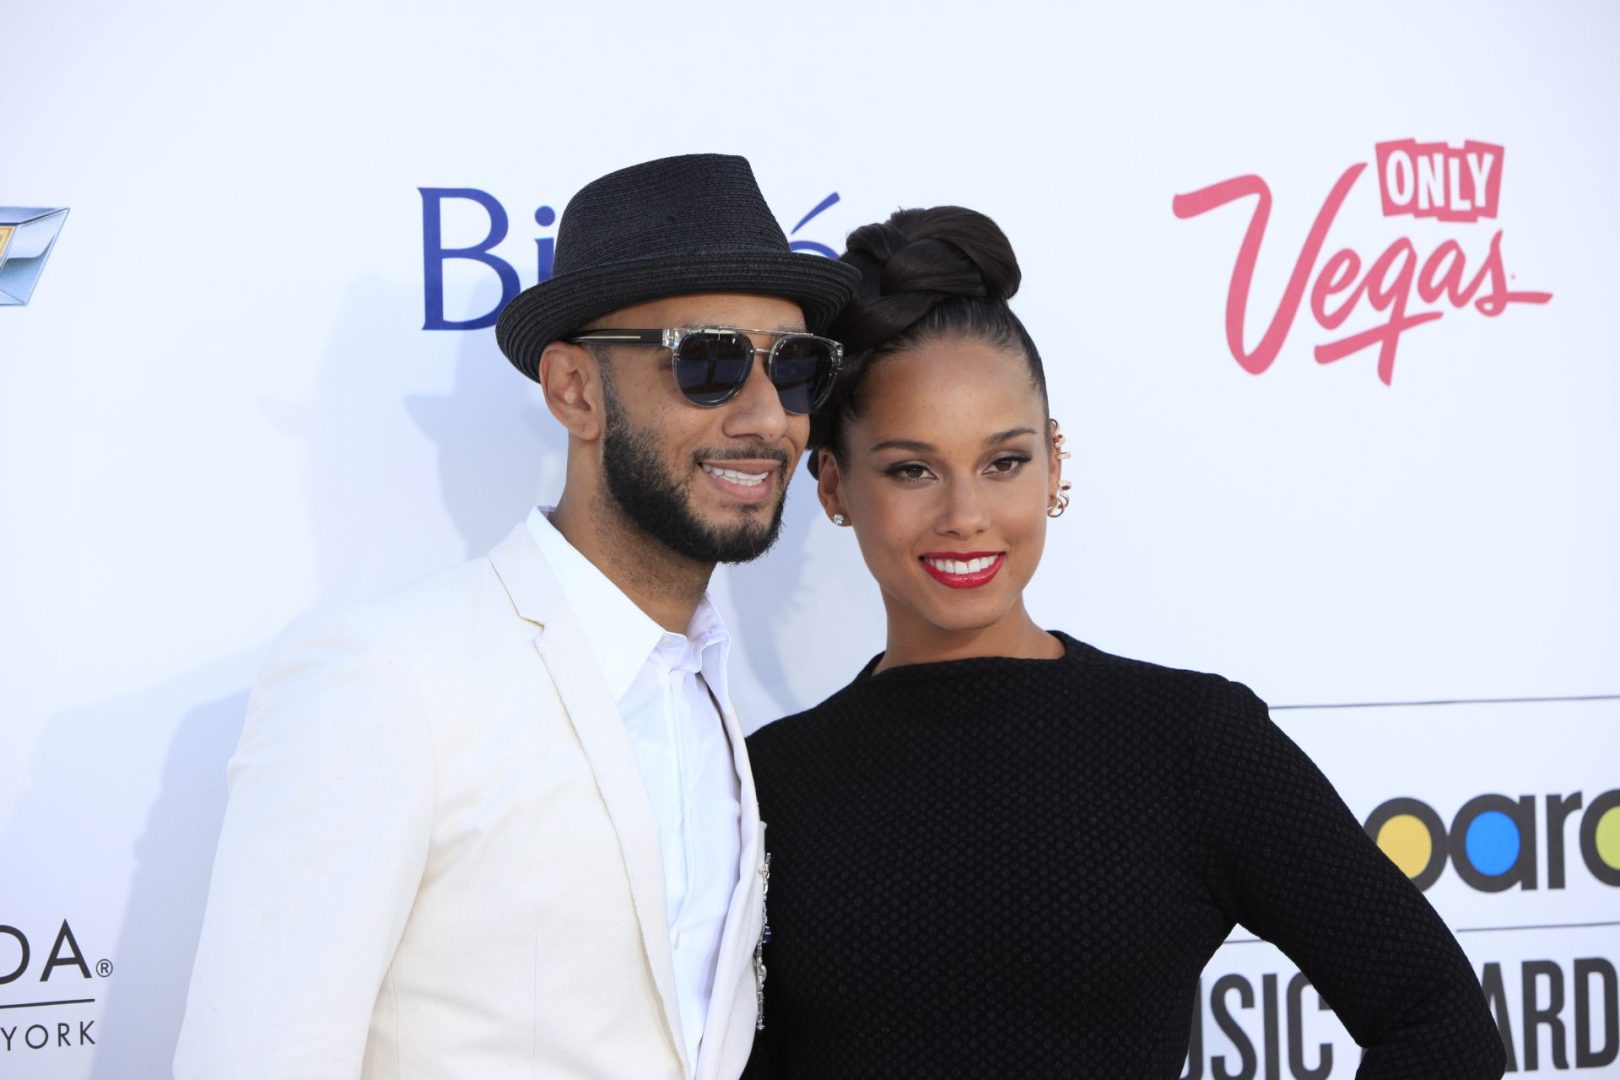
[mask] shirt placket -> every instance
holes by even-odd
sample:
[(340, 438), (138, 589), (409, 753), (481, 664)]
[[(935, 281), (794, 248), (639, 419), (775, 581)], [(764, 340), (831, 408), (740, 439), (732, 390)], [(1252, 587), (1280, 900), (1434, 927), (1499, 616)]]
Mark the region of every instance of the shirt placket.
[(685, 686), (687, 676), (687, 649), (675, 639), (666, 639), (663, 713), (666, 719), (666, 734), (672, 750), (676, 771), (676, 792), (679, 814), (677, 829), (677, 846), (680, 853), (680, 893), (672, 924), (672, 945), (678, 948), (682, 943), (682, 926), (694, 893), (693, 868), (694, 864), (691, 787), (689, 773), (689, 750), (684, 736), (689, 727)]

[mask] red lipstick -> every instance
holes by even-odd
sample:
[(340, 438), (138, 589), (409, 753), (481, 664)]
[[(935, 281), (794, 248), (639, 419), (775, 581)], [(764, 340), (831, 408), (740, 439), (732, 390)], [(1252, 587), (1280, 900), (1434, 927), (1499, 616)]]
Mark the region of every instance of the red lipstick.
[[(919, 557), (919, 561), (925, 570), (936, 580), (948, 587), (958, 589), (976, 588), (986, 584), (994, 578), (1005, 563), (1005, 552), (930, 552)], [(988, 566), (959, 573), (934, 565), (934, 561), (964, 564), (991, 559)]]

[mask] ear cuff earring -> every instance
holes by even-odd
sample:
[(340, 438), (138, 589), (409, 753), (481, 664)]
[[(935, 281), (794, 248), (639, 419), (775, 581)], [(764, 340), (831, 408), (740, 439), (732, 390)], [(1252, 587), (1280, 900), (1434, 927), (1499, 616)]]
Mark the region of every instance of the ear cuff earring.
[[(1054, 519), (1061, 517), (1068, 507), (1071, 500), (1069, 493), (1072, 485), (1069, 481), (1064, 480), (1059, 483), (1057, 491), (1047, 509), (1047, 516)], [(1055, 419), (1049, 419), (1052, 430), (1052, 450), (1059, 461), (1068, 459), (1071, 455), (1063, 449), (1065, 438), (1061, 431), (1059, 422)]]

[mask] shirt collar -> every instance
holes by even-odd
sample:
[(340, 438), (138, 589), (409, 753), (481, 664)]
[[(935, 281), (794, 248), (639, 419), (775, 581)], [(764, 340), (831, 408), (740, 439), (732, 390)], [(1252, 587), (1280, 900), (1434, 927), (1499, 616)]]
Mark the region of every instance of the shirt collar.
[(644, 665), (653, 658), (668, 637), (678, 647), (668, 655), (676, 656), (688, 646), (697, 651), (703, 675), (721, 702), (728, 701), (725, 668), (729, 650), (729, 632), (706, 594), (698, 605), (685, 637), (668, 633), (632, 601), (605, 574), (562, 536), (547, 519), (553, 507), (534, 507), (526, 519), (527, 529), (560, 583), (566, 600), (580, 621), (586, 639), (596, 657), (615, 701), (621, 700)]
[(723, 709), (729, 709), (729, 687), (726, 674), (730, 643), (729, 633), (715, 607), (706, 594), (694, 613), (687, 635), (699, 651), (701, 674)]

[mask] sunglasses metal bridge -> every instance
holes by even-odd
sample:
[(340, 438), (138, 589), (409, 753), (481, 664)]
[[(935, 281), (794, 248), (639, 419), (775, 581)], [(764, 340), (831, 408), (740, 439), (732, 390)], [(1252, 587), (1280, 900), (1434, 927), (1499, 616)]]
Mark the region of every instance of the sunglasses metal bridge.
[[(652, 345), (670, 349), (677, 386), (688, 400), (699, 407), (712, 408), (725, 404), (739, 393), (751, 375), (754, 356), (765, 354), (766, 375), (777, 389), (786, 412), (801, 414), (813, 411), (827, 400), (842, 362), (844, 346), (836, 340), (804, 332), (711, 326), (651, 329), (617, 328), (587, 331), (565, 338), (571, 343), (626, 344)], [(683, 357), (683, 343), (702, 338), (741, 342), (748, 350), (748, 363), (741, 376), (713, 400), (697, 398), (682, 382), (678, 368), (681, 363), (708, 365), (711, 360)], [(787, 387), (777, 381), (777, 366), (784, 344), (813, 341), (826, 349), (824, 359), (829, 367), (807, 408), (793, 408), (786, 396)], [(756, 348), (748, 335), (770, 336), (774, 339), (769, 348)]]

